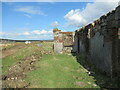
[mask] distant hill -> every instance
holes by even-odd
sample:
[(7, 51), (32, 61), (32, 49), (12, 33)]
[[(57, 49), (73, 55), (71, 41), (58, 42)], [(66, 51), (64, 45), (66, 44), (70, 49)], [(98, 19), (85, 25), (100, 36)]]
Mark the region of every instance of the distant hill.
[(37, 41), (44, 42), (42, 41), (49, 42), (53, 42), (53, 40), (18, 40), (6, 39), (0, 39), (0, 43), (6, 43), (19, 42), (24, 42), (29, 41), (33, 42)]

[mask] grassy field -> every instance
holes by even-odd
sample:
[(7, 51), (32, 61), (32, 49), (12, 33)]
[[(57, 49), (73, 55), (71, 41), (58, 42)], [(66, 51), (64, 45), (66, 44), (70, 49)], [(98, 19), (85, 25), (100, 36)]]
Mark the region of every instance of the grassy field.
[[(8, 69), (13, 65), (19, 61), (30, 55), (33, 51), (33, 50), (37, 48), (34, 44), (30, 44), (32, 45), (23, 45), (23, 47), (26, 46), (26, 48), (18, 49), (17, 52), (12, 55), (6, 57), (2, 59), (2, 64), (3, 70), (2, 68), (3, 75), (6, 74)], [(21, 45), (21, 44), (20, 43), (20, 45)]]
[(31, 83), (32, 84), (28, 87), (33, 88), (33, 87), (38, 88), (60, 88), (58, 87), (67, 88), (95, 88), (100, 87), (95, 84), (95, 79), (94, 81), (93, 77), (89, 76), (87, 72), (86, 74), (86, 70), (75, 61), (75, 58), (68, 54), (63, 54), (53, 55), (55, 54), (51, 55), (50, 54), (46, 55), (43, 55), (42, 60), (40, 62), (36, 63), (36, 68), (38, 69), (28, 73), (26, 79), (25, 79), (26, 81)]
[[(17, 63), (21, 61), (21, 59), (23, 63), (25, 58), (30, 58), (30, 55), (35, 54), (38, 60), (34, 64), (35, 69), (27, 72), (26, 73), (25, 72), (26, 76), (24, 79), (23, 77), (23, 81), (30, 84), (26, 87), (29, 88), (99, 88), (99, 87), (95, 82), (95, 81), (94, 77), (90, 76), (89, 77), (88, 71), (77, 62), (75, 57), (72, 56), (71, 53), (55, 54), (52, 49), (53, 43), (51, 42), (45, 42), (41, 44), (39, 45), (41, 46), (36, 45), (39, 43), (33, 43), (26, 46), (26, 48), (21, 49), (17, 51), (17, 52), (12, 55), (6, 57), (2, 59), (3, 71), (3, 75), (7, 75), (8, 73), (9, 68), (13, 66)], [(42, 56), (42, 58), (39, 57), (40, 53)]]

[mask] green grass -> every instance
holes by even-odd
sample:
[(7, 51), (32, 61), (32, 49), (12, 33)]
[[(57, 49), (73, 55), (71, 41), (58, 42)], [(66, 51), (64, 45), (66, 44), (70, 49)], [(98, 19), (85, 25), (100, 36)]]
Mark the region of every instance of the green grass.
[[(53, 43), (51, 42), (44, 43), (46, 42), (42, 43), (42, 47), (37, 47), (36, 43), (31, 44), (33, 45), (28, 45), (28, 47), (23, 49), (12, 55), (7, 57), (2, 60), (3, 68), (3, 74), (7, 74), (7, 70), (13, 65), (14, 65), (21, 60), (22, 60), (26, 57), (27, 57), (31, 54), (35, 52), (37, 56), (38, 54), (39, 56), (41, 49), (43, 53), (42, 58), (41, 60), (38, 56), (38, 59), (41, 61), (37, 61), (35, 64), (36, 69), (33, 71), (26, 72), (27, 77), (23, 79), (27, 82), (31, 84), (30, 85), (28, 88), (98, 88), (100, 87), (95, 84), (95, 79), (86, 72), (88, 71), (77, 62), (75, 57), (73, 57), (70, 53), (56, 54), (51, 51), (53, 51), (52, 47)], [(50, 51), (53, 53), (48, 54), (44, 54), (48, 52)]]
[(32, 52), (33, 54), (33, 50), (37, 48), (35, 45), (28, 45), (27, 48), (24, 48), (20, 50), (17, 50), (19, 51), (14, 54), (6, 57), (2, 59), (2, 65), (3, 69), (2, 67), (2, 72), (3, 76), (5, 74), (7, 74), (7, 70), (13, 65), (19, 61), (20, 61), (31, 54)]
[(48, 51), (53, 51), (53, 42), (46, 42), (42, 43), (43, 47), (42, 46), (43, 50)]
[[(42, 60), (38, 61), (40, 62), (37, 62), (35, 66), (36, 66), (36, 70), (32, 71), (28, 73), (27, 72), (27, 77), (25, 79), (26, 82), (30, 82), (31, 83), (29, 87), (30, 88), (98, 88), (100, 87), (95, 84), (95, 81), (92, 76), (89, 76), (85, 69), (78, 63), (77, 64), (76, 58), (72, 56), (72, 55), (68, 53), (61, 54), (57, 54), (51, 53), (53, 54), (49, 54), (45, 55), (45, 53), (42, 57)], [(49, 46), (48, 48), (44, 48), (45, 50), (48, 49), (46, 50), (51, 50), (51, 49)], [(45, 47), (48, 45), (44, 45)], [(80, 84), (77, 84), (78, 83)]]

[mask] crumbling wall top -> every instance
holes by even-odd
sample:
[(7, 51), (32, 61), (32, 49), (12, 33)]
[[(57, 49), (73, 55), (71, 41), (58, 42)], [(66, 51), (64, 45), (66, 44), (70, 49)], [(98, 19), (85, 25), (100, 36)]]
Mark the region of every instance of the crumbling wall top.
[(53, 31), (54, 33), (58, 31), (62, 31), (57, 28), (54, 28)]

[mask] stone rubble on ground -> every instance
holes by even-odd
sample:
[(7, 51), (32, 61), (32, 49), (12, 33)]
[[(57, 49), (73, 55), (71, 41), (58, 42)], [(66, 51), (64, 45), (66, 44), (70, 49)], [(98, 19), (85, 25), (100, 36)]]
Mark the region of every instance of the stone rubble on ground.
[(3, 84), (3, 89), (5, 86), (5, 88), (9, 87), (10, 88), (23, 88), (28, 86), (30, 84), (26, 83), (23, 79), (27, 76), (26, 75), (25, 73), (31, 70), (34, 70), (35, 69), (34, 64), (37, 60), (38, 62), (38, 58), (41, 58), (41, 56), (37, 56), (35, 53), (33, 54), (19, 62), (13, 66), (9, 68), (7, 76), (2, 76)]

